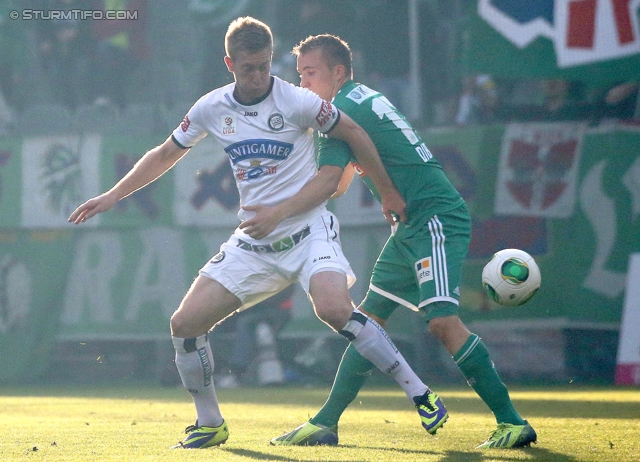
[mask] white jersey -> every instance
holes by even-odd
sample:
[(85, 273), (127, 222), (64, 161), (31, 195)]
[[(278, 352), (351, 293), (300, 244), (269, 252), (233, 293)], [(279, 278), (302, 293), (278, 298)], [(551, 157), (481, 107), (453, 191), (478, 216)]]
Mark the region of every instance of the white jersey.
[[(240, 204), (250, 206), (255, 205), (274, 206), (295, 195), (316, 173), (315, 153), (312, 134), (314, 130), (326, 133), (332, 129), (339, 119), (339, 111), (332, 104), (321, 99), (311, 91), (295, 86), (273, 76), (272, 89), (263, 100), (250, 106), (241, 105), (233, 97), (235, 83), (216, 89), (200, 98), (193, 106), (180, 124), (173, 132), (173, 139), (182, 147), (191, 147), (208, 134), (213, 135), (228, 154), (240, 195)], [(253, 240), (238, 228), (235, 234), (257, 243), (272, 242), (299, 231), (310, 218), (325, 211), (326, 202), (306, 213), (295, 216), (283, 221), (266, 239), (259, 241)], [(240, 209), (238, 216), (241, 221), (252, 217), (254, 213)]]

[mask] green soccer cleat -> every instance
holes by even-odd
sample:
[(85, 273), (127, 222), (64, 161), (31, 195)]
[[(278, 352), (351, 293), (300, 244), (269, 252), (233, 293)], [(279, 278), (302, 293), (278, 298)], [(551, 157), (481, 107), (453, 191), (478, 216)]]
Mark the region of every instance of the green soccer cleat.
[(414, 398), (417, 410), (420, 416), (422, 425), (429, 434), (435, 435), (438, 429), (442, 427), (448, 419), (449, 415), (442, 401), (438, 395), (429, 390), (422, 396)]
[(512, 448), (529, 447), (533, 443), (537, 443), (537, 435), (535, 431), (525, 419), (525, 425), (517, 425), (505, 423), (499, 423), (497, 429), (492, 431), (489, 438), (483, 443), (475, 448), (477, 449), (504, 448)]
[(306, 422), (292, 431), (281, 436), (270, 440), (271, 445), (287, 445), (310, 446), (322, 445), (333, 446), (338, 445), (338, 440), (337, 425), (327, 427)]
[(223, 421), (221, 425), (217, 427), (199, 426), (197, 420), (195, 425), (191, 425), (186, 428), (185, 433), (189, 435), (184, 440), (171, 448), (173, 449), (177, 448), (192, 449), (206, 448), (223, 444), (227, 441), (229, 434), (227, 423)]

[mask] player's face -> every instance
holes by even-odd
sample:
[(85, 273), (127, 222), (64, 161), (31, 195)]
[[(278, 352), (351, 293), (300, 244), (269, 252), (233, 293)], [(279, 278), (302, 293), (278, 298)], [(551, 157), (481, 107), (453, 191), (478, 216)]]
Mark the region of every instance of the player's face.
[(297, 59), (297, 70), (300, 75), (301, 81), (300, 86), (309, 89), (325, 100), (330, 102), (339, 88), (339, 79), (334, 69), (330, 69), (323, 57), (322, 50), (316, 49), (299, 55)]
[(234, 74), (238, 95), (244, 100), (248, 101), (260, 98), (270, 89), (270, 72), (272, 56), (272, 51), (268, 48), (258, 52), (239, 52), (232, 61), (230, 57), (225, 57), (225, 61), (230, 72)]

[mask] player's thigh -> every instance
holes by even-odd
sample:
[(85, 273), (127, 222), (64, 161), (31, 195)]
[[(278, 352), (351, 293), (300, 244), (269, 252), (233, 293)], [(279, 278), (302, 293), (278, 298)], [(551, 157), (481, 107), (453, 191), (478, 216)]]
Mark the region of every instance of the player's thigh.
[(325, 271), (334, 271), (342, 274), (346, 281), (347, 286), (351, 287), (355, 282), (356, 278), (342, 250), (340, 238), (338, 221), (332, 213), (326, 211), (310, 223), (310, 234), (297, 245), (286, 252), (285, 258), (281, 259), (283, 268), (300, 283), (309, 295), (310, 289), (310, 280), (314, 274)]
[(313, 274), (310, 279), (310, 288), (309, 293), (317, 315), (322, 320), (337, 330), (341, 329), (348, 321), (353, 311), (352, 301), (348, 291), (346, 274), (332, 269), (327, 269)]
[(460, 285), (462, 274), (462, 267), (466, 258), (470, 237), (470, 220), (465, 206), (453, 211), (430, 218), (428, 222), (428, 239), (424, 239), (412, 246), (416, 258), (415, 269), (420, 289), (420, 299), (419, 308), (425, 312), (425, 320), (429, 320), (438, 317), (457, 315), (460, 295)]
[(413, 268), (413, 259), (407, 257), (406, 253), (399, 246), (395, 236), (391, 236), (382, 250), (374, 266), (370, 282), (369, 290), (360, 306), (363, 310), (380, 318), (386, 320), (399, 305), (417, 311), (420, 298), (420, 294)]
[(240, 300), (226, 289), (222, 284), (206, 276), (199, 275), (183, 299), (178, 309), (171, 318), (171, 327), (172, 335), (176, 337), (189, 338), (200, 336), (209, 331), (212, 326), (226, 317), (240, 307)]

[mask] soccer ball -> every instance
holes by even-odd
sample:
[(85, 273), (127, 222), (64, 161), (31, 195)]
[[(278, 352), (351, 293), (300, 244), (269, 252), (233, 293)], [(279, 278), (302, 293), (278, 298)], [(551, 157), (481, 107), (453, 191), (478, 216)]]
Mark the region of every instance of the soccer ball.
[(489, 297), (499, 304), (509, 306), (518, 306), (524, 304), (533, 296), (540, 286), (541, 282), (541, 276), (539, 268), (531, 255), (519, 249), (504, 249), (494, 254), (491, 259), (485, 266), (482, 273), (482, 281), (483, 287)]

